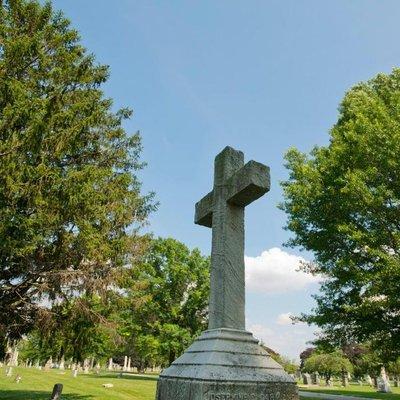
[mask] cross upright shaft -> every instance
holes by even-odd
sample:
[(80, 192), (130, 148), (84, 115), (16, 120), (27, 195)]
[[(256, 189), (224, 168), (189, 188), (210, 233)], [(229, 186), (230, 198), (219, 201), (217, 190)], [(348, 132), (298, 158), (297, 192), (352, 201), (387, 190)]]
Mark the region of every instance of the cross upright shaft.
[(212, 228), (211, 279), (209, 314), (209, 329), (224, 328), (245, 329), (245, 283), (244, 260), (244, 207), (249, 204), (267, 192), (270, 186), (269, 167), (251, 160), (244, 166), (244, 156), (241, 151), (237, 151), (230, 147), (226, 147), (223, 151), (216, 156), (214, 170), (214, 189), (195, 205), (195, 223)]

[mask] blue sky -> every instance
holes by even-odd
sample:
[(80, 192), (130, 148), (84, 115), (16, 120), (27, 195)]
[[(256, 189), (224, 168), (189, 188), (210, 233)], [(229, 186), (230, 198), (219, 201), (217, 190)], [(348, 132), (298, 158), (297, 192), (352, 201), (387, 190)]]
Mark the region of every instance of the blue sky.
[(84, 45), (95, 54), (99, 62), (110, 65), (111, 77), (105, 88), (106, 95), (115, 99), (115, 107), (128, 106), (134, 109), (134, 118), (125, 125), (129, 131), (141, 130), (144, 145), (143, 158), (149, 165), (141, 174), (144, 191), (155, 191), (161, 207), (151, 218), (150, 230), (157, 235), (175, 237), (191, 247), (199, 247), (205, 254), (210, 252), (211, 231), (193, 224), (194, 203), (211, 189), (214, 156), (227, 144), (243, 151), (247, 160), (252, 159), (268, 164), (271, 169), (272, 186), (270, 192), (246, 209), (246, 252), (249, 277), (247, 295), (247, 327), (270, 346), (291, 357), (296, 357), (312, 336), (312, 328), (288, 325), (287, 315), (309, 310), (313, 303), (310, 296), (319, 286), (313, 281), (292, 271), (300, 256), (311, 260), (312, 254), (303, 254), (297, 249), (281, 248), (290, 233), (284, 231), (285, 215), (275, 207), (283, 198), (278, 182), (288, 177), (282, 157), (291, 145), (307, 152), (315, 145), (328, 144), (329, 130), (337, 118), (337, 107), (346, 90), (359, 81), (367, 79), (380, 72), (388, 72), (400, 63), (400, 2), (396, 0), (337, 0), (328, 2), (319, 0), (203, 1), (55, 0), (55, 7), (62, 9), (81, 33)]

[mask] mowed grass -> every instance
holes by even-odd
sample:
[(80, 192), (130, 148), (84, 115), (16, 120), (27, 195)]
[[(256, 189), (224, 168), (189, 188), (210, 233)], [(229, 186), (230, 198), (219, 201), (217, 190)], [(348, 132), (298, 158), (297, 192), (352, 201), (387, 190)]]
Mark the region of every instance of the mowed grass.
[[(137, 375), (124, 373), (123, 377), (119, 378), (117, 373), (86, 374), (81, 373), (74, 379), (69, 369), (62, 373), (58, 370), (54, 369), (47, 372), (38, 370), (34, 368), (13, 368), (13, 377), (6, 377), (4, 366), (0, 371), (0, 400), (49, 400), (54, 384), (59, 383), (64, 384), (62, 399), (67, 400), (155, 400), (157, 376), (151, 375)], [(299, 385), (300, 390), (323, 393), (349, 395), (359, 397), (392, 400), (400, 400), (400, 388), (392, 388), (393, 394), (378, 393), (372, 388), (368, 386), (351, 385), (345, 389), (337, 384), (330, 388), (322, 386), (308, 386)], [(113, 388), (105, 388), (101, 386), (105, 383), (113, 383)], [(20, 383), (15, 383), (15, 377), (18, 373), (22, 378)], [(306, 400), (309, 398), (301, 396), (301, 400)]]
[[(13, 377), (6, 377), (6, 372), (4, 367), (0, 369), (0, 400), (49, 400), (54, 384), (59, 383), (63, 384), (62, 400), (155, 400), (157, 376), (151, 375), (146, 375), (124, 374), (122, 378), (118, 378), (118, 373), (85, 374), (81, 373), (75, 378), (73, 378), (70, 370), (66, 370), (63, 375), (60, 370), (53, 369), (47, 372), (38, 370), (34, 368), (13, 368)], [(114, 385), (112, 388), (105, 388), (101, 385), (105, 383), (110, 383)], [(15, 382), (15, 378), (18, 373), (22, 378), (19, 384)]]
[[(315, 386), (307, 386), (299, 385), (299, 390), (306, 391), (310, 391), (322, 393), (333, 394), (339, 395), (339, 394), (358, 397), (370, 398), (377, 399), (396, 400), (400, 400), (400, 388), (391, 387), (392, 393), (379, 393), (373, 388), (369, 386), (360, 386), (355, 384), (351, 384), (345, 388), (336, 383), (333, 387)], [(307, 398), (302, 396), (302, 400)]]

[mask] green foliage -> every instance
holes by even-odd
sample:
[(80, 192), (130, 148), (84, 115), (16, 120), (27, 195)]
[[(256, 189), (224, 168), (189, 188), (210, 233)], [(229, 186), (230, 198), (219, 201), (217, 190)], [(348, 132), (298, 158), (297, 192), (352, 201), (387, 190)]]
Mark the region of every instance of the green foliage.
[(118, 288), (107, 292), (106, 301), (98, 296), (80, 296), (53, 306), (50, 312), (43, 312), (37, 328), (24, 343), (21, 353), (21, 359), (36, 359), (43, 363), (50, 357), (58, 361), (63, 355), (66, 360), (72, 358), (78, 362), (91, 357), (104, 362), (109, 357), (122, 357), (128, 354), (132, 359), (132, 364), (142, 371), (149, 367), (169, 364), (184, 351), (198, 334), (206, 327), (209, 289), (209, 258), (203, 257), (197, 249), (191, 251), (183, 244), (173, 239), (158, 239), (152, 241), (141, 261), (122, 270), (118, 280)]
[(291, 360), (288, 358), (279, 354), (272, 354), (274, 353), (270, 354), (272, 359), (273, 359), (281, 365), (288, 374), (294, 374), (298, 371), (299, 367), (296, 363), (295, 361)]
[(389, 76), (381, 74), (366, 83), (360, 83), (347, 93), (339, 108), (339, 119), (330, 132), (330, 142), (328, 146), (314, 148), (309, 157), (292, 148), (286, 155), (287, 164), (290, 174), (289, 180), (283, 183), (285, 200), (281, 207), (288, 215), (287, 228), (295, 234), (288, 244), (292, 246), (299, 246), (314, 253), (315, 263), (304, 266), (305, 271), (322, 275), (325, 279), (320, 294), (315, 297), (317, 305), (312, 314), (302, 316), (303, 320), (317, 325), (322, 328), (325, 339), (340, 347), (348, 342), (372, 340), (377, 348), (381, 348), (385, 359), (398, 358), (400, 346), (400, 257), (400, 212), (400, 70), (395, 68)]
[(373, 351), (371, 348), (367, 347), (368, 351), (364, 354), (361, 357), (356, 364), (355, 368), (355, 372), (360, 376), (367, 374), (373, 377), (379, 376), (383, 363), (378, 351)]
[(66, 360), (71, 358), (75, 361), (82, 362), (86, 358), (92, 357), (99, 361), (105, 361), (116, 349), (120, 343), (120, 339), (116, 333), (116, 326), (111, 322), (113, 310), (105, 306), (99, 298), (77, 297), (71, 301), (53, 306), (50, 313), (45, 313), (38, 323), (38, 327), (28, 335), (27, 339), (22, 341), (20, 356), (22, 360), (30, 359), (45, 363), (51, 356), (53, 360), (60, 360), (63, 356)]
[(323, 376), (328, 381), (332, 376), (341, 374), (344, 372), (352, 372), (353, 368), (349, 360), (340, 352), (337, 351), (332, 353), (316, 353), (307, 358), (304, 364), (303, 372), (317, 372)]
[(1, 268), (0, 287), (0, 331), (12, 337), (18, 337), (31, 328), (37, 316), (38, 300), (44, 297), (49, 301), (74, 296), (78, 293), (97, 293), (101, 295), (114, 282), (119, 270), (143, 252), (137, 231), (146, 221), (148, 213), (154, 208), (150, 196), (141, 196), (140, 184), (135, 173), (143, 167), (139, 158), (141, 150), (139, 134), (128, 135), (121, 124), (132, 115), (129, 109), (112, 110), (112, 101), (104, 97), (101, 86), (108, 79), (108, 68), (95, 62), (94, 56), (87, 53), (80, 43), (79, 35), (61, 13), (53, 11), (51, 4), (32, 0), (7, 0), (0, 3), (0, 261)]
[(393, 361), (388, 364), (387, 372), (394, 375), (398, 377), (400, 376), (400, 358), (396, 359), (398, 360)]
[(121, 334), (126, 336), (128, 353), (133, 357), (135, 364), (140, 370), (152, 364), (167, 365), (183, 352), (196, 336), (206, 327), (207, 321), (209, 286), (209, 258), (203, 257), (197, 249), (191, 251), (183, 244), (173, 239), (158, 239), (153, 241), (143, 262), (130, 269), (123, 285), (127, 295), (125, 311), (119, 316), (124, 329)]

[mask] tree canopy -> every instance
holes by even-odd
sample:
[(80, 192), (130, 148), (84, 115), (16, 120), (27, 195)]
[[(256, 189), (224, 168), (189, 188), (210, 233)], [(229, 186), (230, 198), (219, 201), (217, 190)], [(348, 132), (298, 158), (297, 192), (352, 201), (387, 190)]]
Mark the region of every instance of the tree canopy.
[(312, 355), (305, 361), (303, 370), (306, 372), (317, 372), (321, 374), (325, 378), (327, 382), (330, 380), (333, 375), (339, 375), (345, 372), (351, 372), (353, 369), (352, 365), (348, 359), (340, 352), (333, 352), (331, 353), (316, 353)]
[(81, 362), (90, 357), (103, 362), (110, 357), (121, 360), (125, 356), (131, 356), (132, 364), (140, 370), (156, 365), (161, 366), (167, 365), (180, 355), (193, 340), (206, 326), (207, 322), (209, 287), (209, 257), (203, 257), (197, 249), (189, 250), (184, 244), (172, 239), (163, 239), (159, 238), (151, 241), (146, 252), (136, 264), (124, 268), (118, 281), (118, 290), (109, 292), (105, 302), (94, 296), (80, 296), (52, 307), (50, 317), (45, 319), (29, 336), (23, 345), (22, 358), (46, 362), (51, 356), (53, 360), (67, 359)]
[(164, 239), (160, 238), (153, 241), (143, 261), (129, 271), (124, 285), (126, 292), (126, 306), (121, 321), (127, 340), (127, 350), (134, 358), (135, 365), (140, 368), (147, 367), (151, 361), (160, 365), (167, 365), (180, 355), (199, 333), (205, 329), (208, 321), (209, 274), (210, 262), (209, 257), (203, 257), (198, 249), (190, 250), (182, 243), (172, 238)]
[(300, 247), (313, 252), (316, 261), (303, 267), (308, 272), (321, 275), (324, 279), (320, 294), (315, 297), (317, 304), (313, 312), (301, 318), (305, 321), (316, 324), (323, 329), (323, 338), (341, 346), (347, 341), (364, 342), (371, 341), (386, 353), (385, 358), (398, 358), (400, 345), (400, 185), (400, 69), (394, 69), (390, 75), (380, 74), (367, 82), (361, 83), (349, 90), (339, 107), (339, 119), (330, 132), (330, 141), (328, 145), (314, 148), (308, 156), (295, 149), (288, 150), (286, 157), (289, 179), (282, 184), (285, 199), (281, 207), (288, 215), (287, 228), (295, 234), (287, 245)]
[(80, 37), (61, 12), (55, 12), (49, 2), (44, 3), (34, 0), (5, 0), (0, 3), (0, 286), (0, 334), (18, 338), (31, 327), (37, 317), (39, 305), (74, 296), (79, 293), (102, 295), (118, 277), (118, 270), (142, 253), (142, 241), (137, 230), (146, 223), (148, 214), (154, 207), (151, 195), (141, 195), (137, 172), (144, 166), (140, 159), (141, 143), (139, 133), (128, 134), (123, 127), (123, 121), (131, 116), (131, 109), (113, 110), (112, 100), (105, 97), (101, 89), (109, 74), (107, 66), (98, 64), (80, 43)]

